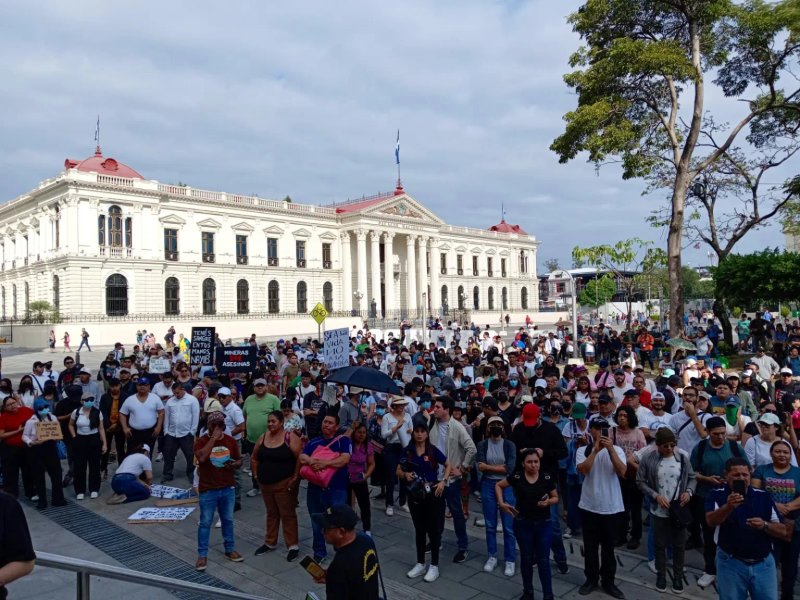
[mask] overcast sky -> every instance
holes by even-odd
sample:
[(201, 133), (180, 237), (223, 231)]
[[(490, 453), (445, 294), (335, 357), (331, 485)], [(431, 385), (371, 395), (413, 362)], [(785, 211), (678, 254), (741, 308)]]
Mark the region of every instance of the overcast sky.
[[(567, 267), (572, 246), (618, 241), (635, 235), (666, 244), (663, 236), (642, 221), (662, 199), (641, 197), (642, 182), (623, 182), (616, 167), (604, 167), (599, 173), (582, 158), (562, 166), (548, 147), (563, 128), (562, 115), (577, 102), (561, 79), (579, 40), (566, 23), (566, 16), (581, 3), (574, 0), (491, 1), (485, 0), (374, 2), (102, 2), (79, 0), (46, 3), (6, 0), (0, 4), (0, 53), (3, 57), (0, 132), (0, 199), (5, 201), (31, 189), (38, 181), (58, 174), (66, 157), (81, 159), (93, 154), (95, 119), (100, 113), (102, 150), (150, 178), (202, 188), (281, 198), (288, 194), (297, 202), (321, 204), (393, 189), (395, 181), (394, 145), (397, 128), (401, 130), (401, 160), (405, 190), (450, 224), (486, 228), (500, 221), (502, 202), (509, 220), (541, 240), (539, 261), (556, 256)], [(778, 229), (768, 229), (746, 237), (742, 251), (784, 244)], [(695, 265), (707, 263), (705, 249), (688, 251), (685, 260)]]

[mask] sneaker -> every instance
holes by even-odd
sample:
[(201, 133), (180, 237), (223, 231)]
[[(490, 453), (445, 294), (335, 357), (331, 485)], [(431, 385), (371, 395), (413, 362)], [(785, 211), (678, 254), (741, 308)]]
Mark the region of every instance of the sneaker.
[(571, 539), (573, 536), (572, 530), (568, 528), (567, 527), (562, 535), (563, 540), (564, 539)]
[(476, 518), (473, 523), (474, 526), (479, 527), (485, 527), (485, 519), (480, 518)]
[(115, 493), (105, 502), (110, 505), (122, 504), (127, 500), (127, 496), (123, 494), (117, 494)]
[(40, 498), (39, 497), (38, 495), (35, 495), (30, 498), (31, 502), (38, 502)]
[(706, 573), (702, 573), (704, 574), (698, 579), (697, 583), (700, 588), (705, 588), (713, 583), (716, 579), (716, 575)]
[(364, 531), (364, 533), (367, 537), (371, 538), (373, 537), (371, 531)]
[(260, 556), (272, 551), (276, 549), (275, 547), (271, 547), (265, 544), (262, 544), (254, 553), (255, 556)]
[(159, 452), (156, 457), (155, 462), (161, 462), (163, 459), (163, 453), (161, 452)]
[(430, 565), (424, 577), (424, 581), (429, 583), (434, 581), (439, 578), (439, 573), (438, 566)]
[(225, 557), (229, 560), (233, 562), (242, 562), (244, 561), (244, 557), (237, 552), (235, 551), (230, 551), (232, 552), (227, 552), (225, 553)]
[(667, 588), (666, 576), (658, 576), (656, 582), (655, 587), (657, 591), (662, 592), (666, 592)]
[(652, 561), (648, 561), (648, 568), (653, 574), (657, 574), (656, 564), (655, 560), (650, 560)]
[(515, 563), (510, 561), (506, 561), (505, 564), (504, 575), (507, 577), (513, 577), (515, 574)]
[(425, 564), (417, 563), (412, 569), (407, 572), (407, 578), (417, 578), (425, 573), (426, 568)]
[(207, 557), (198, 557), (198, 558), (195, 565), (195, 569), (198, 571), (205, 571), (207, 567), (207, 561), (208, 563)]
[(218, 518), (218, 519), (214, 527), (217, 528), (221, 528), (221, 519)]
[(625, 596), (623, 592), (613, 583), (609, 585), (602, 588), (605, 593), (619, 600), (624, 600)]
[(588, 595), (599, 588), (598, 584), (587, 579), (580, 587), (578, 593), (583, 596)]
[(489, 573), (494, 571), (497, 565), (497, 558), (490, 556), (484, 564), (483, 571)]
[(673, 582), (672, 588), (672, 592), (679, 595), (683, 593), (684, 589), (683, 581), (681, 580), (675, 579)]
[(560, 562), (562, 563), (557, 563), (557, 568), (560, 574), (565, 575), (563, 574), (567, 574), (570, 572), (569, 565), (565, 562)]
[(385, 514), (388, 516), (393, 516), (394, 514), (394, 510), (392, 506), (387, 506), (385, 510)]
[(460, 550), (454, 555), (453, 560), (454, 563), (460, 563), (458, 564), (465, 562), (468, 556), (468, 552), (465, 550)]
[(473, 496), (479, 499), (481, 498), (481, 496), (480, 491), (477, 490), (472, 492)]
[(293, 548), (295, 549), (290, 549), (288, 553), (286, 558), (287, 562), (294, 562), (299, 556), (299, 549)]
[(76, 500), (84, 500), (85, 496), (84, 494), (77, 494), (76, 496)]
[(640, 540), (638, 539), (630, 539), (627, 544), (627, 546), (626, 546), (628, 550), (637, 550), (640, 544)]
[(90, 499), (97, 499), (99, 496), (98, 492), (94, 491), (90, 493)]
[(407, 513), (410, 513), (410, 508), (408, 504), (402, 504), (404, 505), (400, 505), (400, 508)]
[(256, 489), (250, 489), (246, 494), (247, 497), (255, 497), (259, 495), (260, 495), (260, 491)]

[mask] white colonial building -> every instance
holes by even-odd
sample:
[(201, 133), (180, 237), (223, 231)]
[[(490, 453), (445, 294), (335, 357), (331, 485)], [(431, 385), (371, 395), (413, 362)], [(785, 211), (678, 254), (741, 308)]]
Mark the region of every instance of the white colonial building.
[(537, 240), (517, 227), (504, 222), (485, 230), (449, 225), (399, 187), (393, 192), (329, 206), (315, 206), (160, 183), (111, 158), (105, 158), (99, 150), (84, 161), (66, 160), (64, 171), (25, 194), (0, 206), (0, 299), (3, 319), (25, 319), (31, 302), (45, 299), (56, 307), (64, 320), (75, 322), (131, 321), (148, 322), (202, 318), (206, 321), (248, 315), (252, 320), (307, 313), (320, 301), (332, 313), (391, 318), (463, 310), (486, 312), (532, 311), (538, 309)]

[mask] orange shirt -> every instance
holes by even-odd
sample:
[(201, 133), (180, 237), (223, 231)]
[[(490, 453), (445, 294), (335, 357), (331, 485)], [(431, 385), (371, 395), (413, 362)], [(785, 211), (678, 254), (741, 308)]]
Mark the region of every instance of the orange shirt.
[(640, 334), (637, 338), (637, 342), (640, 348), (645, 351), (649, 351), (653, 349), (654, 339), (652, 335), (648, 334)]

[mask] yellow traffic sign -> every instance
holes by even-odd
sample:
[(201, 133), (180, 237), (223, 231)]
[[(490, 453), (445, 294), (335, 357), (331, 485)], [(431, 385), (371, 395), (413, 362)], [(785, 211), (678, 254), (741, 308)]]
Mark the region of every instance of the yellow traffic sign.
[(312, 318), (316, 321), (318, 325), (321, 325), (328, 315), (329, 314), (322, 303), (317, 303), (317, 305), (312, 309), (311, 313)]

